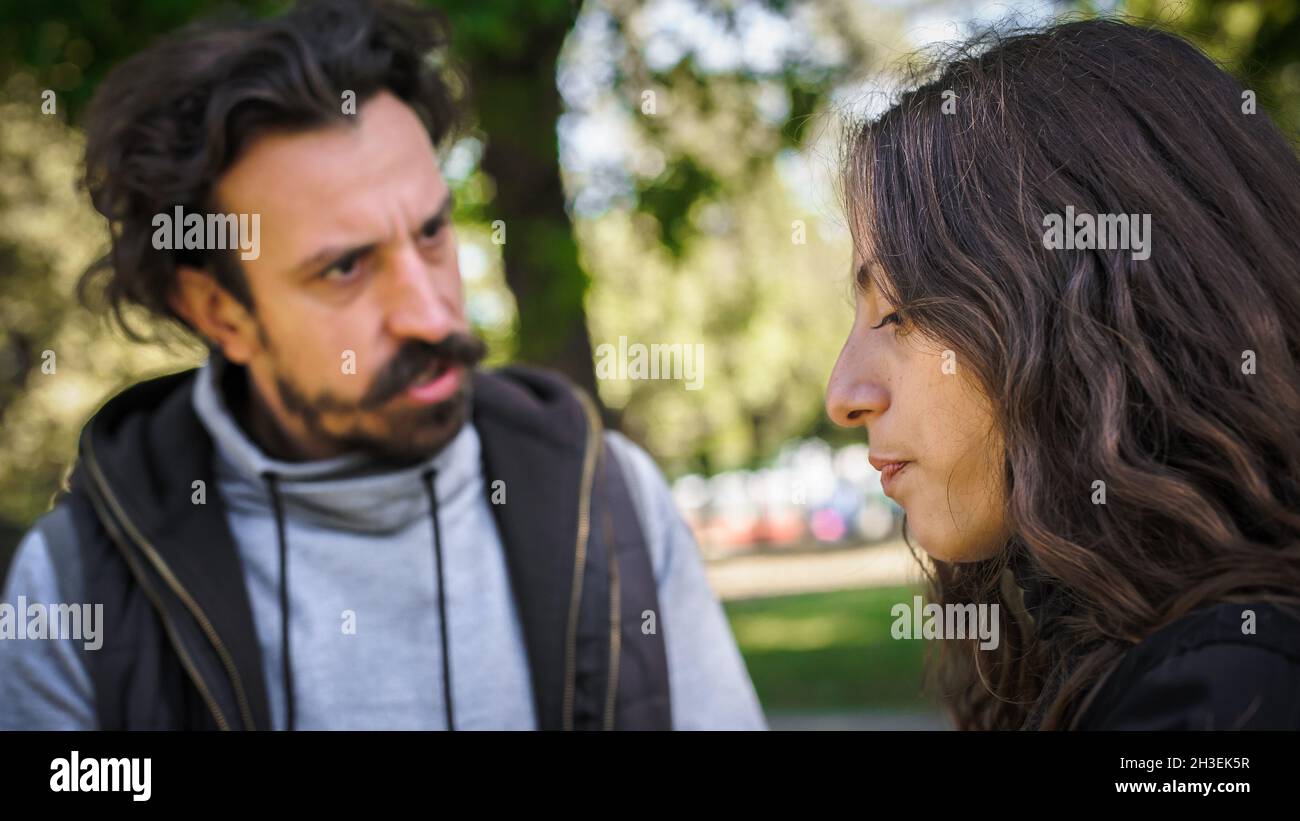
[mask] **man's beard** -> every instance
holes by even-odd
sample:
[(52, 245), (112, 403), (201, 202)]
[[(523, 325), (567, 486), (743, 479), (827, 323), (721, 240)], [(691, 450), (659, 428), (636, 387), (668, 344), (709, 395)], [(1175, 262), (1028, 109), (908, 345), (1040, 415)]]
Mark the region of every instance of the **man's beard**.
[[(299, 419), (308, 433), (318, 442), (331, 444), (339, 452), (362, 452), (383, 463), (405, 465), (420, 461), (440, 451), (459, 433), (468, 417), (472, 390), (472, 370), (486, 355), (486, 344), (470, 334), (454, 333), (435, 344), (414, 340), (405, 344), (372, 382), (371, 386), (360, 400), (341, 399), (327, 390), (311, 398), (290, 380), (278, 357), (274, 379), (284, 408)], [(407, 407), (397, 406), (385, 410), (385, 405), (415, 384), (425, 381), (434, 369), (456, 366), (465, 367), (464, 379), (453, 396), (436, 403)], [(358, 420), (342, 432), (325, 424), (330, 417)], [(380, 431), (367, 429), (366, 419), (380, 420), (386, 429)]]

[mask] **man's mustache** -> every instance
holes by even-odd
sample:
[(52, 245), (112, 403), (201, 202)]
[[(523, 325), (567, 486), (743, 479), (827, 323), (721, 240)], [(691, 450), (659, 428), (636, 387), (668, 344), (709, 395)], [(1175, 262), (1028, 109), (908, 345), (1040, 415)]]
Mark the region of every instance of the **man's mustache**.
[(393, 360), (380, 374), (361, 402), (363, 408), (374, 408), (380, 406), (412, 386), (416, 380), (430, 373), (435, 366), (442, 365), (446, 366), (461, 365), (470, 370), (486, 356), (487, 348), (483, 341), (468, 333), (455, 332), (436, 343), (412, 341), (403, 346)]

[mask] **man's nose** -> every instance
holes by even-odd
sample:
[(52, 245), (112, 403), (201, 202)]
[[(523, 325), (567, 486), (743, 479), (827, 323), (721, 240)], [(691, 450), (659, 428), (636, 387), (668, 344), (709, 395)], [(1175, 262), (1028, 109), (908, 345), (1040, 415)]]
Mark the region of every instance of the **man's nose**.
[(433, 343), (440, 341), (456, 329), (456, 317), (447, 297), (438, 286), (438, 273), (423, 260), (416, 247), (407, 246), (390, 257), (390, 286), (387, 290), (387, 321), (389, 332), (399, 339), (419, 339)]

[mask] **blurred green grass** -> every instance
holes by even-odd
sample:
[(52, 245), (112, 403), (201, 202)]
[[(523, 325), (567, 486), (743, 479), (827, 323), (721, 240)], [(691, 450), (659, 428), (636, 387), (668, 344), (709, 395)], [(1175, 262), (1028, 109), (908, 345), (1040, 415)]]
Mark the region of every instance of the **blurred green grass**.
[(766, 712), (843, 711), (936, 711), (935, 700), (922, 691), (925, 642), (892, 639), (890, 609), (899, 602), (910, 602), (917, 590), (903, 586), (785, 596), (727, 602), (723, 605), (763, 706)]

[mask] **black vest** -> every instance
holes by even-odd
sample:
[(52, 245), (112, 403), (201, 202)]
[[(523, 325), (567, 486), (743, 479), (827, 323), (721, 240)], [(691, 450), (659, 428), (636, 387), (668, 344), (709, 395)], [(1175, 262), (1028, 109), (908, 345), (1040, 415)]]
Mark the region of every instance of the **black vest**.
[[(212, 441), (190, 404), (195, 370), (139, 383), (110, 400), (84, 428), (68, 491), (43, 525), (49, 539), (62, 527), (71, 527), (82, 558), (86, 601), (104, 604), (102, 648), (83, 652), (96, 694), (101, 729), (269, 729), (271, 724), (260, 650), (238, 553), (219, 493), (210, 494), (204, 506), (190, 503), (195, 479), (215, 488)], [(511, 368), (493, 374), (475, 373), (472, 417), (482, 443), (483, 473), (489, 492), (496, 480), (504, 480), (508, 503), (493, 505), (526, 647), (538, 724), (541, 729), (670, 729), (671, 723), (667, 669), (662, 634), (641, 632), (645, 611), (658, 612), (656, 585), (643, 532), (623, 473), (606, 444), (591, 400), (557, 377), (533, 369)]]

